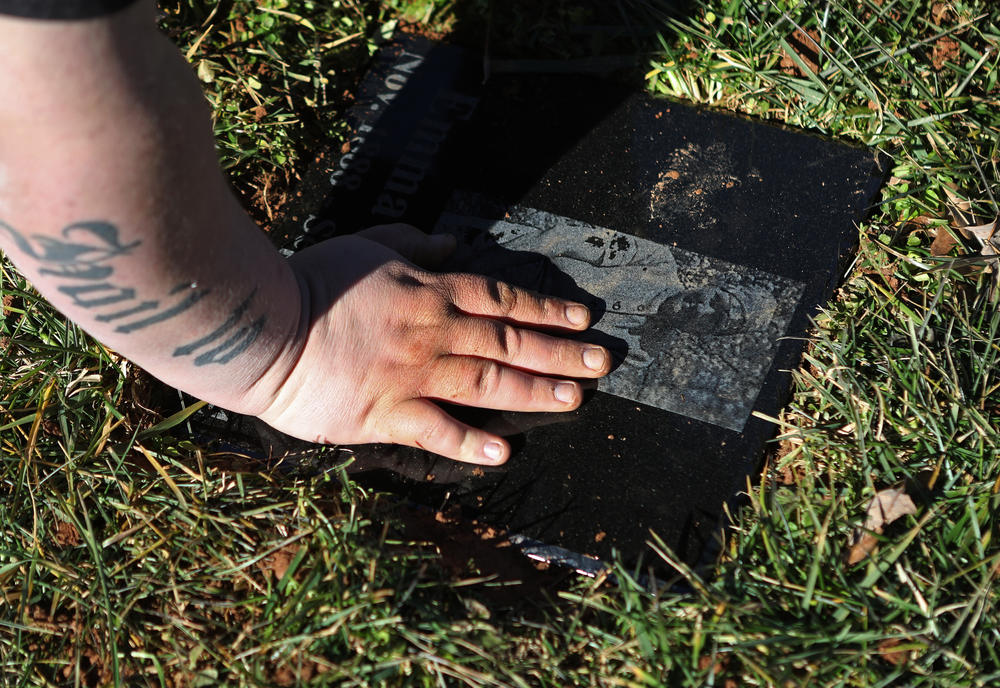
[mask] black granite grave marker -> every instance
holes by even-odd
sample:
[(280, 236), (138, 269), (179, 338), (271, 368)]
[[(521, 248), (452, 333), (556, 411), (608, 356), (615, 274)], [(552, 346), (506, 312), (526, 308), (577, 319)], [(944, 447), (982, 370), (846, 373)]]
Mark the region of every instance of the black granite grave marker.
[[(355, 134), (347, 151), (329, 155), (303, 182), (302, 205), (278, 234), (285, 253), (336, 234), (397, 220), (462, 239), (449, 269), (486, 273), (526, 286), (590, 302), (597, 323), (585, 336), (609, 345), (618, 355), (617, 367), (577, 411), (563, 414), (519, 414), (453, 408), (466, 420), (510, 435), (516, 452), (506, 466), (486, 469), (452, 462), (412, 449), (378, 445), (355, 448), (358, 460), (380, 484), (440, 507), (456, 503), (524, 538), (580, 553), (607, 556), (615, 547), (630, 559), (640, 554), (652, 528), (686, 561), (697, 561), (718, 533), (723, 505), (744, 489), (775, 429), (752, 412), (776, 415), (787, 395), (811, 315), (829, 297), (857, 238), (854, 224), (871, 206), (883, 174), (874, 153), (780, 127), (636, 94), (619, 85), (568, 75), (483, 75), (481, 65), (457, 49), (412, 40), (385, 50), (363, 85), (351, 122)], [(268, 434), (271, 452), (297, 444)]]

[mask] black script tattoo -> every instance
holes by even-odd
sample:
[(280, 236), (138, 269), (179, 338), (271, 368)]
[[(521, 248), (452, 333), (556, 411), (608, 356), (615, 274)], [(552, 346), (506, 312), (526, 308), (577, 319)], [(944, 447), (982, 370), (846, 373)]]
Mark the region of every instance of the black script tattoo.
[[(179, 283), (162, 299), (138, 301), (136, 289), (114, 281), (114, 259), (130, 254), (142, 242), (138, 240), (125, 244), (120, 241), (118, 228), (110, 223), (95, 221), (75, 223), (63, 229), (60, 238), (38, 235), (27, 237), (0, 220), (0, 233), (5, 234), (21, 252), (40, 263), (39, 273), (65, 281), (56, 287), (59, 292), (68, 296), (76, 307), (96, 312), (94, 318), (101, 323), (117, 323), (114, 332), (129, 334), (168, 321), (186, 311), (212, 291), (191, 282)], [(177, 347), (172, 354), (176, 357), (194, 356), (193, 365), (226, 364), (248, 349), (261, 333), (266, 322), (266, 315), (253, 319), (247, 316), (256, 292), (256, 286), (214, 331), (190, 343)]]
[[(267, 317), (260, 317), (249, 325), (241, 327), (227, 339), (219, 345), (201, 354), (194, 359), (195, 365), (205, 365), (209, 363), (226, 363), (247, 349), (260, 333)], [(196, 350), (217, 340), (232, 331), (238, 324), (249, 307), (256, 292), (256, 287), (248, 297), (235, 309), (227, 320), (214, 331), (190, 344), (178, 348), (174, 351), (173, 356), (184, 356), (193, 354)]]

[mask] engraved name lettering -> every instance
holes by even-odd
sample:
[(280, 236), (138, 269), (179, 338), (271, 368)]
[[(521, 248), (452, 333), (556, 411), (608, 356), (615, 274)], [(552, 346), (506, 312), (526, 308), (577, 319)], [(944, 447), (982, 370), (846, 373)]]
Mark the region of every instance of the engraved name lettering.
[(410, 197), (417, 191), (421, 182), (432, 167), (441, 145), (456, 122), (470, 118), (478, 102), (477, 98), (446, 90), (434, 102), (428, 115), (419, 122), (401, 157), (391, 172), (382, 192), (377, 198), (372, 210), (372, 214), (397, 219), (406, 211)]

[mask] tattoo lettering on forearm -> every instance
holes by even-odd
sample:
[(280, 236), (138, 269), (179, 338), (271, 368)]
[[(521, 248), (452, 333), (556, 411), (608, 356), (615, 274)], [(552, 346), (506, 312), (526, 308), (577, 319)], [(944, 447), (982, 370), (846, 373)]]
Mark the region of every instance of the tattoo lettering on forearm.
[[(116, 323), (115, 332), (129, 334), (167, 321), (186, 311), (211, 292), (209, 288), (199, 288), (197, 284), (185, 282), (174, 287), (165, 299), (137, 301), (136, 289), (113, 282), (114, 268), (110, 263), (116, 258), (127, 255), (141, 243), (137, 240), (127, 244), (121, 243), (117, 227), (106, 222), (80, 222), (64, 228), (59, 238), (38, 235), (28, 238), (0, 220), (0, 231), (6, 234), (18, 249), (41, 264), (40, 274), (68, 281), (55, 287), (59, 292), (68, 296), (76, 307), (97, 312), (94, 317), (100, 323)], [(194, 356), (193, 365), (226, 364), (248, 349), (264, 329), (266, 315), (253, 319), (248, 316), (256, 291), (255, 287), (218, 328), (193, 342), (177, 347), (172, 354), (177, 357)]]
[[(250, 346), (260, 333), (263, 328), (266, 318), (262, 317), (254, 321), (248, 326), (242, 326), (226, 340), (217, 346), (198, 355), (194, 360), (195, 365), (205, 365), (209, 363), (226, 363), (244, 351)], [(226, 335), (238, 324), (249, 307), (256, 292), (256, 287), (247, 298), (235, 309), (227, 320), (221, 326), (211, 333), (187, 345), (178, 348), (174, 351), (173, 356), (186, 356)]]

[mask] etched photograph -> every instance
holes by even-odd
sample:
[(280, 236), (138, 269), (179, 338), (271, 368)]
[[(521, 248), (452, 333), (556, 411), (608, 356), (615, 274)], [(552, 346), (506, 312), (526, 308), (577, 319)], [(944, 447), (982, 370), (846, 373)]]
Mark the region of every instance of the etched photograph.
[(599, 390), (740, 432), (748, 419), (764, 379), (805, 287), (793, 280), (536, 209), (502, 205), (478, 194), (455, 192), (434, 231), (455, 235), (459, 246), (447, 269), (484, 274), (523, 287), (588, 303), (594, 314), (595, 325), (584, 337), (607, 346), (618, 358), (614, 372), (599, 381)]

